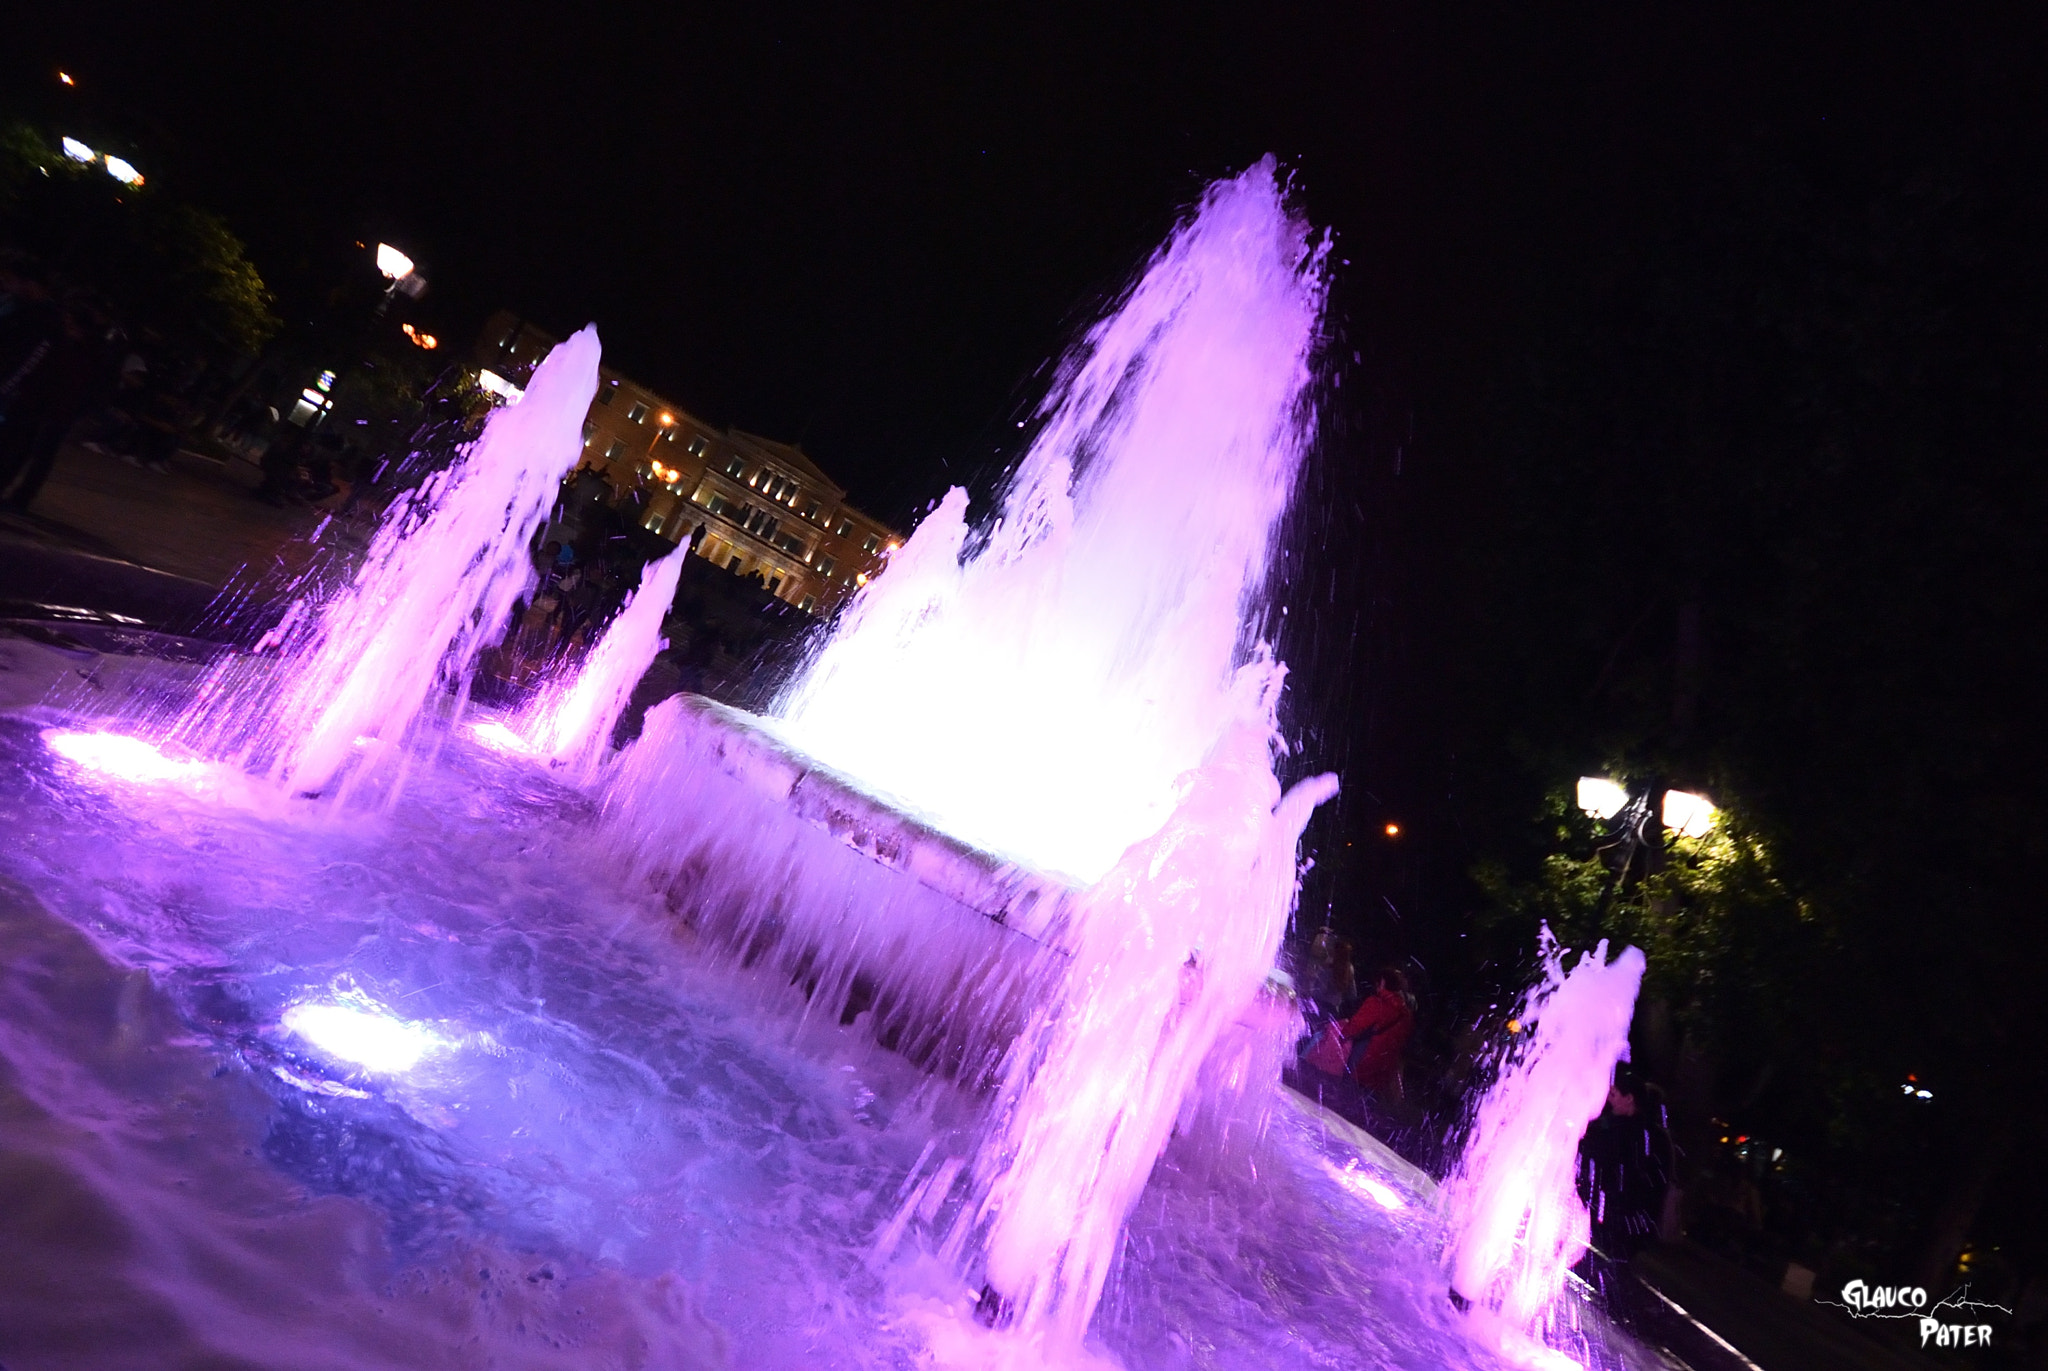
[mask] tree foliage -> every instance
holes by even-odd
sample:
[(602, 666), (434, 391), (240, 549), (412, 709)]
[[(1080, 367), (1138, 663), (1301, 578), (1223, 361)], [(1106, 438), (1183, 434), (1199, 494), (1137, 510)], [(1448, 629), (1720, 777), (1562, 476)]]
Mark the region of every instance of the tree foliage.
[(100, 166), (68, 159), (28, 125), (13, 124), (0, 131), (0, 234), (45, 262), (67, 282), (99, 292), (132, 324), (153, 329), (184, 344), (231, 353), (256, 353), (280, 326), (272, 297), (241, 241), (218, 216), (178, 200), (148, 183), (132, 188), (112, 179)]

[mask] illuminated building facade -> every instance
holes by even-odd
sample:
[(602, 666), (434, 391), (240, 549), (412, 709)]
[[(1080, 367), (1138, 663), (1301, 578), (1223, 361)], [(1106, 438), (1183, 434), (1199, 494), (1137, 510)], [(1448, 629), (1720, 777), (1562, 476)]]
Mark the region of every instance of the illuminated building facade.
[[(846, 503), (845, 495), (800, 448), (733, 429), (718, 431), (644, 385), (604, 367), (584, 428), (584, 450), (579, 466), (602, 475), (614, 490), (614, 502), (635, 505), (640, 526), (674, 544), (693, 539), (695, 554), (742, 577), (756, 578), (780, 599), (812, 614), (831, 610), (880, 569), (900, 539), (891, 529)], [(487, 322), (473, 359), (482, 387), (506, 401), (515, 400), (533, 368), (559, 340), (510, 312), (500, 311)]]

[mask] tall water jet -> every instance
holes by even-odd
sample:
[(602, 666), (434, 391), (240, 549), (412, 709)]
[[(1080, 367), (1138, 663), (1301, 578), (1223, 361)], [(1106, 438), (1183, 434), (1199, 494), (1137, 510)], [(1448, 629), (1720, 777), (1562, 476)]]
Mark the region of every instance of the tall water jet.
[(970, 532), (964, 491), (950, 491), (863, 595), (774, 710), (780, 736), (958, 838), (1084, 886), (1053, 933), (1071, 968), (1013, 1045), (994, 1123), (975, 1173), (981, 1201), (957, 1222), (947, 1246), (957, 1254), (979, 1236), (993, 1298), (1027, 1338), (1079, 1343), (1117, 1252), (1118, 1236), (1211, 1046), (1248, 1008), (1272, 962), (1296, 891), (1295, 847), (1310, 811), (1336, 787), (1322, 776), (1283, 797), (1273, 771), (1283, 668), (1262, 640), (1270, 539), (1290, 497), (1312, 424), (1305, 396), (1325, 293), (1323, 253), (1287, 208), (1270, 158), (1207, 192), (1118, 307), (1088, 333), (1060, 370), (1038, 432), (985, 533)]
[(1002, 1315), (1056, 1346), (1079, 1345), (1113, 1265), (1124, 1224), (1180, 1114), (1184, 1098), (1220, 1036), (1247, 1010), (1270, 968), (1297, 890), (1296, 846), (1310, 813), (1337, 788), (1327, 774), (1297, 785), (1283, 798), (1271, 770), (1271, 728), (1253, 713), (1227, 733), (1187, 782), (1185, 797), (1160, 832), (1129, 850), (1110, 874), (1079, 898), (1068, 938), (1074, 966), (1065, 995), (1041, 1013), (1016, 1049), (992, 1144), (981, 1163), (989, 1181), (979, 1216), (989, 1219), (985, 1256), (989, 1296), (1004, 1303)]
[(1449, 1226), (1446, 1259), (1453, 1289), (1469, 1302), (1480, 1339), (1515, 1360), (1543, 1363), (1541, 1336), (1568, 1271), (1590, 1245), (1589, 1215), (1575, 1188), (1578, 1146), (1587, 1126), (1605, 1106), (1615, 1066), (1628, 1050), (1628, 1032), (1646, 960), (1638, 948), (1625, 948), (1610, 964), (1605, 940), (1566, 971), (1562, 953), (1545, 928), (1541, 948), (1542, 977), (1518, 1005), (1516, 1018), (1527, 1027), (1528, 1043), (1505, 1060), (1478, 1107), (1466, 1148), (1446, 1187)]
[(1310, 424), (1304, 394), (1324, 296), (1324, 251), (1309, 244), (1307, 226), (1285, 210), (1271, 159), (1213, 186), (1114, 312), (1092, 328), (1060, 370), (1033, 441), (984, 536), (970, 539), (965, 492), (951, 491), (858, 599), (823, 649), (773, 708), (778, 731), (802, 751), (894, 797), (956, 838), (1084, 883), (1103, 877), (1130, 846), (1158, 831), (1174, 807), (1178, 779), (1201, 764), (1243, 708), (1234, 672), (1254, 656), (1271, 533), (1291, 494)]
[(500, 636), (514, 602), (533, 581), (528, 546), (582, 450), (582, 425), (597, 383), (600, 344), (593, 324), (557, 346), (537, 368), (519, 404), (497, 410), (461, 460), (389, 509), (354, 580), (323, 604), (297, 603), (273, 637), (282, 657), (276, 674), (264, 680), (233, 667), (216, 679), (189, 713), (181, 731), (210, 743), (222, 738), (291, 791), (322, 791), (357, 757), (369, 768), (399, 753), (435, 686), (450, 683), (464, 695), (477, 653)]
[(551, 683), (527, 711), (519, 731), (526, 745), (579, 782), (593, 780), (632, 692), (662, 647), (661, 628), (672, 603), (689, 547), (687, 539), (664, 558), (643, 567), (640, 583), (605, 629), (599, 641), (565, 682)]

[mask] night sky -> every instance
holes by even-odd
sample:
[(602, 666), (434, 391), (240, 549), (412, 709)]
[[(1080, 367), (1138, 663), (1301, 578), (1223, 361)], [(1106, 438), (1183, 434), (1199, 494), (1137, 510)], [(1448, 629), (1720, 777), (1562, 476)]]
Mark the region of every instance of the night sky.
[(10, 23), (4, 103), (15, 110), (61, 110), (49, 74), (61, 64), (82, 82), (67, 98), (104, 139), (131, 139), (146, 171), (228, 216), (288, 304), (302, 302), (352, 239), (384, 235), (412, 252), (434, 284), (426, 318), (459, 338), (500, 305), (565, 330), (595, 319), (612, 362), (714, 420), (802, 442), (881, 515), (900, 520), (988, 461), (1016, 413), (1037, 401), (1039, 369), (1157, 242), (1204, 181), (1273, 151), (1295, 172), (1304, 209), (1340, 235), (1339, 359), (1371, 357), (1363, 385), (1395, 410), (1457, 407), (1460, 338), (1544, 276), (1546, 255), (1565, 242), (1577, 251), (1732, 136), (1764, 123), (1855, 150), (1976, 104), (2011, 101), (2041, 55), (2017, 5), (2003, 11), (1902, 4), (1577, 6), (1373, 4), (1034, 6), (181, 6), (46, 4)]
[(1598, 280), (1605, 255), (1746, 143), (1846, 174), (1896, 148), (2038, 133), (2045, 46), (2032, 6), (1886, 2), (1669, 4), (1282, 3), (1252, 5), (928, 6), (208, 6), (45, 4), (9, 23), (0, 107), (78, 125), (235, 226), (286, 304), (303, 310), (356, 239), (388, 238), (413, 254), (432, 283), (423, 321), (464, 344), (489, 310), (505, 306), (563, 332), (595, 319), (612, 363), (713, 421), (800, 442), (873, 513), (905, 526), (952, 482), (988, 487), (1040, 393), (1046, 364), (1141, 264), (1206, 181), (1274, 152), (1294, 176), (1301, 209), (1338, 236), (1321, 449), (1307, 477), (1287, 572), (1299, 721), (1314, 752), (1362, 779), (1331, 812), (1362, 833), (1442, 782), (1443, 760), (1410, 747), (1434, 687), (1428, 658), (1461, 650), (1432, 615), (1423, 551), (1453, 544), (1475, 411), (1502, 325), (1565, 278)]

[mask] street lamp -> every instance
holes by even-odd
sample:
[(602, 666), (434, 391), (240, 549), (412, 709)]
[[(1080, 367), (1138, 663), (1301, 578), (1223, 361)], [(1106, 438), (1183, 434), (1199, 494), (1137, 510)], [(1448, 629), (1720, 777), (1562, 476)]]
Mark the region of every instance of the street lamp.
[(414, 273), (415, 264), (411, 258), (391, 245), (380, 242), (375, 249), (376, 264), (381, 274), (394, 283)]
[(1593, 818), (1603, 820), (1611, 819), (1628, 803), (1629, 793), (1625, 787), (1609, 779), (1589, 776), (1577, 779), (1576, 801), (1579, 808)]

